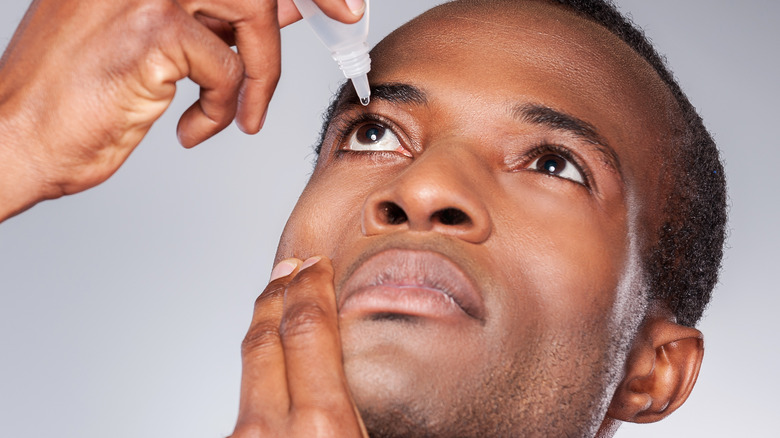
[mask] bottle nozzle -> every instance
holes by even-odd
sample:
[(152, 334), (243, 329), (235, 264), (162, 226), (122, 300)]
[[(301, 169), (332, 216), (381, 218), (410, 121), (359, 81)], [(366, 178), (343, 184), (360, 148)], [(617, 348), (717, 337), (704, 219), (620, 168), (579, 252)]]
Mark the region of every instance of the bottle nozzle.
[(365, 106), (369, 104), (370, 100), (370, 88), (367, 76), (368, 75), (364, 74), (363, 75), (352, 77), (351, 80), (361, 104)]
[(370, 100), (370, 89), (367, 77), (371, 63), (368, 46), (366, 42), (368, 31), (369, 9), (369, 0), (364, 0), (365, 6), (363, 17), (356, 24), (347, 24), (341, 23), (326, 16), (312, 0), (293, 0), (299, 11), (322, 41), (331, 51), (332, 56), (338, 63), (344, 75), (352, 81), (361, 104), (368, 105)]

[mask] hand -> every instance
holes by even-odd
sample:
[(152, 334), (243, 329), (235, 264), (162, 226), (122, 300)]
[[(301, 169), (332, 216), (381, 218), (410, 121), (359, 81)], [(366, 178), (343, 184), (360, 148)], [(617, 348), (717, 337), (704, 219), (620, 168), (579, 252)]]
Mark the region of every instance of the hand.
[[(200, 98), (181, 117), (177, 132), (181, 144), (190, 148), (225, 128), (234, 118), (243, 132), (256, 133), (261, 127), (280, 73), (280, 28), (301, 18), (291, 0), (102, 0), (35, 0), (0, 61), (0, 221), (42, 200), (78, 192), (98, 184), (114, 173), (172, 101), (177, 80), (188, 77), (201, 86)], [(356, 22), (360, 17), (352, 13), (344, 0), (314, 0), (329, 16), (344, 22)], [(238, 54), (228, 47), (235, 42)]]
[(271, 282), (257, 300), (251, 325), (242, 346), (243, 369), (239, 415), (233, 438), (278, 437), (367, 437), (367, 433), (350, 394), (343, 369), (336, 303), (333, 286), (333, 269), (328, 259), (311, 258), (304, 262), (294, 259), (283, 261), (274, 270)]

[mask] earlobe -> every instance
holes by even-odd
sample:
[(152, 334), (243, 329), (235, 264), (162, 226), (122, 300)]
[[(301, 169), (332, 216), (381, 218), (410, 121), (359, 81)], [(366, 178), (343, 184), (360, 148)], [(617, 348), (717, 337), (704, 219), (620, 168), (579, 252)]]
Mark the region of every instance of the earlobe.
[(665, 418), (685, 402), (692, 390), (698, 376), (703, 356), (703, 336), (699, 330), (677, 324), (671, 316), (654, 312), (646, 320), (636, 339), (626, 366), (626, 373), (612, 400), (607, 416), (617, 420), (639, 423), (651, 423)]

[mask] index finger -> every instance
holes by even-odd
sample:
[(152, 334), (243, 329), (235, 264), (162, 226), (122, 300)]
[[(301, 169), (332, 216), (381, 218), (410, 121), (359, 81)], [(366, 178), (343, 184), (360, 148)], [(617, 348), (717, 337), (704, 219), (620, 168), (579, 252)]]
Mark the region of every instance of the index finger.
[(279, 25), (277, 16), (276, 1), (256, 1), (258, 10), (247, 19), (237, 21), (232, 23), (235, 29), (236, 46), (245, 66), (244, 77), (239, 94), (239, 104), (236, 121), (242, 131), (252, 134), (256, 133), (262, 128), (269, 103), (278, 82), (281, 71), (281, 62)]
[[(245, 76), (239, 94), (239, 105), (236, 120), (240, 128), (247, 133), (256, 133), (262, 128), (269, 103), (280, 77), (281, 69), (280, 28), (287, 24), (280, 21), (280, 13), (274, 0), (259, 0), (249, 17), (232, 23), (235, 28), (236, 46), (245, 66)], [(331, 18), (348, 23), (357, 22), (364, 11), (363, 0), (315, 0), (316, 4)], [(277, 6), (284, 7), (284, 21), (295, 20), (300, 16), (296, 8), (290, 8), (292, 0), (287, 0), (286, 4), (282, 2)], [(356, 12), (351, 11), (347, 3), (358, 4)]]
[[(335, 20), (347, 23), (353, 23), (358, 21), (362, 16), (365, 9), (365, 2), (362, 0), (313, 0), (326, 15)], [(278, 0), (278, 15), (280, 27), (284, 27), (303, 18), (292, 0)]]
[(333, 269), (328, 259), (308, 259), (298, 274), (289, 284), (285, 293), (284, 308), (280, 330), (281, 339), (284, 350), (291, 409), (296, 410), (305, 417), (309, 414), (324, 414), (318, 420), (328, 420), (338, 431), (355, 433), (360, 431), (360, 423), (349, 390), (343, 368), (341, 343), (339, 333), (337, 308), (333, 283)]
[(267, 419), (281, 416), (286, 413), (289, 407), (289, 398), (287, 390), (287, 377), (284, 365), (284, 354), (279, 335), (279, 327), (282, 315), (284, 291), (301, 264), (299, 259), (287, 259), (275, 266), (273, 278), (261, 295), (257, 298), (251, 324), (242, 344), (242, 370), (240, 404), (237, 428), (256, 423), (265, 424)]
[(238, 96), (238, 104), (236, 121), (240, 129), (247, 133), (256, 133), (261, 128), (267, 107), (280, 76), (280, 38), (276, 4), (276, 0), (249, 0), (243, 1), (221, 0), (179, 0), (180, 4), (189, 14), (208, 26), (208, 18), (212, 18), (230, 23), (234, 31), (236, 47), (243, 62), (243, 75)]

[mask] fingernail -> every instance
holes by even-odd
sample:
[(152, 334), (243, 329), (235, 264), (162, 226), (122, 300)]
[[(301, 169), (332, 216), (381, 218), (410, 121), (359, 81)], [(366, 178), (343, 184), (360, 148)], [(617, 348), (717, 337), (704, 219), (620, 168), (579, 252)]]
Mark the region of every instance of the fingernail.
[(354, 15), (359, 16), (363, 13), (365, 9), (365, 5), (364, 0), (346, 0), (346, 3), (349, 8)]
[(285, 260), (278, 263), (273, 269), (271, 275), (270, 282), (289, 275), (294, 271), (298, 264), (290, 260)]
[(318, 256), (314, 256), (316, 257), (311, 257), (305, 260), (301, 266), (301, 270), (303, 270), (315, 264), (322, 259)]

